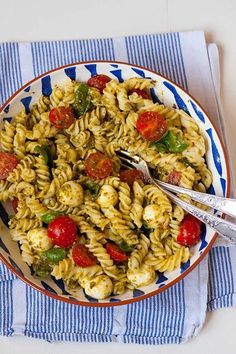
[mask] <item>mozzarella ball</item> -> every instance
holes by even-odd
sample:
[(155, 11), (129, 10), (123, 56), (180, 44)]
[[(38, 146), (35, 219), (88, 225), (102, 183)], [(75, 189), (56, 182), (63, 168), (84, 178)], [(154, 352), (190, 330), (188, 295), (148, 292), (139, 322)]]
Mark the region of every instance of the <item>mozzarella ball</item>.
[(152, 266), (144, 265), (143, 264), (140, 268), (134, 271), (130, 269), (129, 269), (127, 273), (127, 277), (130, 282), (134, 287), (138, 288), (138, 287), (147, 285), (153, 282), (156, 276), (155, 270), (154, 270)]
[(104, 299), (111, 295), (111, 294), (113, 290), (113, 285), (111, 280), (108, 276), (103, 274), (104, 275), (99, 275), (83, 284), (86, 294), (94, 298), (99, 299)]
[(156, 204), (150, 204), (145, 207), (143, 211), (143, 219), (147, 225), (147, 226), (151, 228), (156, 227), (157, 227), (159, 222), (160, 222), (159, 217), (160, 219), (160, 206)]
[(114, 188), (112, 186), (108, 185), (103, 185), (100, 190), (99, 197), (98, 195), (97, 201), (101, 208), (106, 208), (110, 206), (114, 206), (117, 204), (118, 200), (118, 194)]
[(43, 228), (36, 228), (29, 231), (28, 230), (27, 237), (32, 248), (37, 251), (42, 252), (43, 252), (49, 249), (53, 246), (52, 240), (48, 237), (47, 233), (47, 229), (42, 227)]
[(64, 205), (70, 206), (71, 207), (75, 207), (80, 205), (83, 203), (84, 195), (83, 189), (82, 187), (79, 183), (72, 181), (71, 181), (64, 183), (60, 188), (58, 194), (58, 200)]

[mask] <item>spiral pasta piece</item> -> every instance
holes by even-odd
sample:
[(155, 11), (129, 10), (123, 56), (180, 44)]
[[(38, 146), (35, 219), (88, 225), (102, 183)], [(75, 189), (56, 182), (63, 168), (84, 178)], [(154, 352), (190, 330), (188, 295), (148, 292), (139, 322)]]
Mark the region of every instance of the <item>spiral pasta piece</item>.
[(99, 209), (100, 209), (98, 204), (92, 201), (86, 201), (85, 204), (85, 210), (84, 208), (85, 213), (89, 216), (92, 223), (93, 223), (102, 230), (110, 223), (110, 220), (105, 217), (104, 216), (100, 211)]
[(131, 218), (135, 224), (138, 228), (141, 228), (142, 224), (143, 205), (144, 197), (144, 193), (143, 189), (137, 181), (134, 181), (133, 185), (133, 189), (134, 197), (130, 213)]
[(39, 220), (35, 218), (36, 219), (24, 218), (18, 219), (14, 217), (14, 218), (11, 219), (9, 223), (9, 228), (11, 229), (20, 230), (24, 232), (28, 231), (35, 228), (43, 226), (42, 225), (42, 221)]
[(14, 148), (13, 144), (14, 140), (15, 130), (16, 130), (15, 125), (10, 123), (7, 121), (5, 121), (3, 130), (1, 130), (0, 135), (0, 140), (2, 149), (7, 152), (13, 152)]
[(130, 213), (132, 205), (132, 202), (130, 194), (130, 189), (127, 183), (121, 182), (120, 181), (118, 188), (119, 192), (118, 192), (120, 204), (119, 202), (119, 208), (123, 216), (126, 220), (131, 221)]
[(34, 253), (28, 239), (27, 238), (27, 233), (23, 231), (14, 229), (9, 231), (13, 240), (19, 242), (21, 251), (22, 251), (22, 260), (30, 266), (33, 264), (37, 264), (40, 258), (40, 256)]
[(110, 220), (111, 224), (111, 229), (113, 233), (121, 237), (129, 246), (135, 245), (139, 242), (138, 240), (138, 236), (135, 234), (133, 230), (134, 226), (131, 222), (123, 218), (121, 213), (113, 207), (109, 207), (111, 208), (102, 208), (102, 210), (105, 216)]
[(137, 245), (135, 250), (131, 253), (128, 264), (129, 269), (133, 270), (137, 269), (141, 266), (142, 262), (146, 255), (147, 255), (150, 244), (150, 241), (148, 237), (147, 237), (143, 234), (141, 234), (141, 236), (139, 240), (139, 244)]
[(103, 270), (108, 276), (112, 278), (117, 279), (119, 271), (117, 267), (114, 263), (110, 256), (103, 245), (93, 237), (91, 237), (91, 233), (87, 234), (89, 238), (89, 242), (87, 246), (90, 251), (98, 260)]
[(48, 166), (43, 157), (44, 156), (37, 156), (35, 160), (35, 166), (36, 170), (35, 170), (37, 178), (36, 182), (37, 184), (37, 186), (40, 192), (40, 197), (41, 197), (47, 193), (50, 187), (50, 174)]
[(33, 198), (26, 198), (26, 203), (28, 207), (34, 215), (38, 218), (40, 218), (50, 210), (37, 199)]

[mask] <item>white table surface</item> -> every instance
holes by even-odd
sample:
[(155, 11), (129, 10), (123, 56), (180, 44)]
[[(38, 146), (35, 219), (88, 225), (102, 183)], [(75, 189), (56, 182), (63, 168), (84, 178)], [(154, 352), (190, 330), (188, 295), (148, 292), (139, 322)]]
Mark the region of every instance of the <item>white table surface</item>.
[[(192, 30), (204, 30), (208, 41), (215, 42), (219, 46), (221, 57), (222, 79), (222, 99), (227, 127), (226, 131), (228, 144), (233, 158), (233, 170), (236, 171), (236, 145), (235, 141), (236, 121), (235, 98), (236, 68), (236, 0), (230, 0), (144, 0), (39, 0), (0, 0), (1, 10), (0, 33), (0, 41), (25, 41), (87, 38), (117, 36), (136, 34)], [(229, 308), (216, 311), (207, 314), (206, 321), (199, 335), (183, 345), (153, 346), (110, 343), (102, 344), (60, 343), (49, 343), (39, 340), (21, 337), (6, 338), (0, 337), (0, 354), (57, 353), (100, 353), (104, 354), (117, 353), (142, 354), (159, 352), (164, 353), (198, 354), (199, 352), (211, 354), (215, 354), (224, 352), (228, 354), (235, 353), (236, 317), (236, 308)]]

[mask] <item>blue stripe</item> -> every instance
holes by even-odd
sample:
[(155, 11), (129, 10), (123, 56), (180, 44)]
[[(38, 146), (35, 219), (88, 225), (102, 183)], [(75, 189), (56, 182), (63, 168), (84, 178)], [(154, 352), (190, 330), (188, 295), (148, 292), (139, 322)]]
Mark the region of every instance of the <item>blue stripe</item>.
[(100, 336), (107, 337), (107, 342), (112, 335), (113, 327), (113, 308), (97, 308), (81, 306), (77, 306), (54, 300), (48, 297), (28, 286), (26, 288), (26, 317), (25, 334), (34, 336), (34, 333), (43, 333), (60, 334), (85, 335), (85, 339), (88, 335), (93, 336)]
[(228, 307), (233, 305), (234, 283), (230, 253), (229, 248), (225, 247), (216, 247), (211, 250), (209, 258), (209, 275), (208, 298), (208, 310), (212, 310), (223, 307)]
[(12, 335), (14, 331), (12, 327), (13, 321), (13, 309), (12, 288), (12, 281), (4, 281), (6, 282), (1, 282), (0, 291), (0, 333), (1, 335), (10, 336)]
[(161, 341), (165, 342), (165, 338), (181, 338), (183, 335), (183, 329), (185, 316), (184, 295), (184, 283), (182, 280), (181, 282), (170, 288), (166, 291), (160, 294), (139, 302), (127, 306), (126, 325), (126, 330), (124, 334), (124, 341), (129, 341), (129, 338), (148, 338), (149, 340), (152, 338), (157, 338)]
[[(0, 46), (0, 106), (17, 90), (23, 85), (22, 80), (20, 68), (19, 51), (19, 47), (17, 43), (2, 43)], [(16, 279), (16, 276), (12, 273), (0, 262), (0, 280), (7, 280)], [(7, 218), (2, 209), (1, 216), (5, 215), (4, 221), (7, 222)], [(8, 290), (10, 291), (11, 287), (8, 284)], [(11, 302), (11, 297), (9, 294), (9, 302)], [(1, 292), (2, 287), (0, 287)], [(2, 285), (3, 287), (6, 285)], [(2, 306), (0, 310), (1, 311)]]
[(10, 280), (17, 279), (17, 278), (14, 273), (12, 273), (1, 261), (0, 264), (0, 281), (6, 280)]
[(22, 86), (22, 81), (20, 68), (19, 55), (19, 51), (18, 44), (14, 43), (4, 43), (0, 45), (0, 103), (1, 105), (17, 90)]
[(46, 71), (53, 69), (59, 66), (65, 65), (70, 63), (89, 60), (115, 60), (113, 43), (112, 39), (101, 39), (99, 40), (87, 40), (77, 41), (47, 42), (31, 43), (31, 46), (33, 62), (34, 75), (37, 76), (41, 74)]
[(175, 46), (177, 53), (178, 67), (180, 71), (180, 75), (182, 82), (180, 83), (183, 88), (188, 91), (188, 87), (187, 78), (185, 70), (184, 62), (183, 58), (182, 49), (181, 51), (180, 37), (179, 33), (175, 33), (174, 36), (174, 40)]

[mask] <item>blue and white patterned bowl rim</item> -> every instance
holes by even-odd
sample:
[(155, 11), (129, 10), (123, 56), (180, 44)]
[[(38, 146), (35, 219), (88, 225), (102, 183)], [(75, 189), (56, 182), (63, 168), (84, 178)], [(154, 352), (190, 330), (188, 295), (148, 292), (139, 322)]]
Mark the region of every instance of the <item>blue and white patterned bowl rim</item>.
[[(157, 81), (156, 87), (150, 90), (154, 102), (162, 103), (170, 107), (178, 107), (193, 117), (202, 130), (208, 147), (206, 157), (207, 163), (213, 175), (213, 183), (208, 192), (221, 196), (229, 195), (229, 178), (228, 167), (222, 143), (214, 127), (203, 109), (196, 100), (176, 84), (161, 75), (141, 67), (127, 63), (106, 61), (94, 61), (92, 62), (74, 63), (48, 72), (36, 78), (17, 91), (1, 108), (0, 127), (5, 120), (10, 121), (15, 114), (24, 109), (29, 112), (31, 106), (36, 102), (40, 95), (49, 96), (55, 84), (62, 84), (70, 80), (86, 81), (92, 76), (99, 74), (105, 74), (122, 82), (131, 77), (151, 78)], [(3, 261), (17, 276), (30, 285), (47, 295), (60, 300), (88, 306), (114, 306), (141, 300), (164, 290), (178, 282), (193, 269), (210, 249), (215, 239), (215, 232), (204, 225), (200, 242), (191, 249), (192, 256), (188, 262), (172, 272), (165, 272), (160, 274), (154, 283), (133, 291), (127, 291), (124, 295), (112, 296), (105, 300), (97, 300), (88, 296), (81, 290), (69, 293), (61, 280), (56, 280), (52, 277), (41, 279), (33, 277), (32, 268), (23, 262), (18, 244), (11, 240), (7, 224), (9, 217), (12, 213), (11, 203), (0, 204), (0, 215), (2, 223), (0, 239), (0, 256)]]

